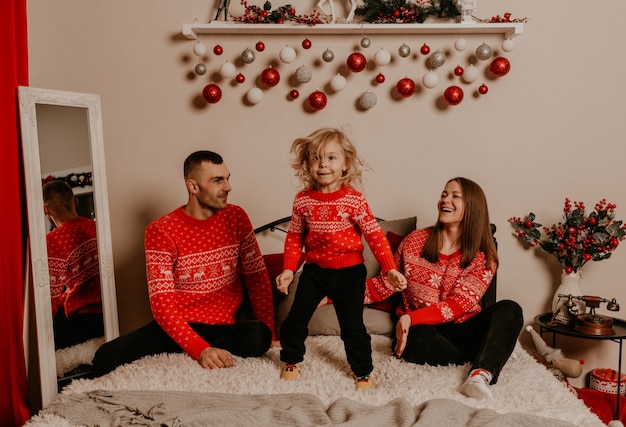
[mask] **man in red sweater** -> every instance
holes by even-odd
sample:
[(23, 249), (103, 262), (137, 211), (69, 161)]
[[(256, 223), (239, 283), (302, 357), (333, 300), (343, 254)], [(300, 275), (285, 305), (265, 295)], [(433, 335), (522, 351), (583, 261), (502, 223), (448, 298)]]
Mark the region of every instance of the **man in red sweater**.
[(79, 216), (77, 212), (77, 201), (69, 184), (59, 180), (46, 183), (43, 187), (44, 212), (55, 227), (46, 237), (54, 331), (56, 349), (65, 348), (104, 335), (96, 228), (96, 223), (91, 219)]
[[(269, 277), (248, 216), (241, 207), (226, 203), (231, 188), (229, 171), (219, 154), (208, 151), (198, 151), (190, 155), (184, 162), (184, 175), (188, 196), (188, 203), (151, 223), (145, 233), (146, 265), (150, 303), (154, 321), (143, 327), (104, 344), (97, 352), (93, 361), (95, 375), (105, 374), (119, 366), (149, 355), (163, 353), (186, 352), (205, 369), (233, 367), (233, 354), (242, 357), (257, 357), (263, 355), (276, 340), (272, 294)], [(253, 320), (240, 320), (238, 314), (244, 300), (244, 286), (249, 298)]]

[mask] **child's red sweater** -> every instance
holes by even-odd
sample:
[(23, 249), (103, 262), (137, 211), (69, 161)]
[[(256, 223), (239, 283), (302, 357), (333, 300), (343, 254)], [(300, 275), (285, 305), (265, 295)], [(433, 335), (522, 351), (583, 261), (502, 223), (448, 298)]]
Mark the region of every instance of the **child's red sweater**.
[(153, 222), (146, 229), (145, 240), (146, 263), (150, 303), (154, 319), (192, 358), (197, 359), (202, 351), (210, 345), (191, 328), (189, 322), (215, 325), (235, 324), (235, 314), (243, 301), (242, 275), (250, 300), (254, 317), (269, 326), (275, 341), (272, 290), (266, 268), (248, 216), (241, 207), (229, 204), (225, 209), (219, 210), (211, 217), (205, 220), (194, 219), (187, 215), (181, 207)]
[(315, 190), (305, 190), (298, 193), (294, 200), (291, 221), (285, 242), (284, 269), (296, 271), (303, 247), (305, 248), (304, 258), (307, 263), (314, 263), (323, 268), (343, 268), (357, 265), (363, 262), (363, 244), (361, 238), (361, 233), (380, 265), (383, 274), (396, 267), (389, 243), (363, 195), (345, 184), (337, 191), (325, 194)]

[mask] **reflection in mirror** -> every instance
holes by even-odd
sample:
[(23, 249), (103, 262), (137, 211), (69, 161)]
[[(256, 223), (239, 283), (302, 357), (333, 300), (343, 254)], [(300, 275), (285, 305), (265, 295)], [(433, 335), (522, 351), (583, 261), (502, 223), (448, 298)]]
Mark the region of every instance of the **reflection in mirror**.
[(45, 407), (55, 398), (61, 381), (57, 382), (57, 376), (65, 381), (73, 375), (88, 372), (91, 358), (100, 344), (119, 335), (111, 247), (99, 97), (95, 95), (21, 87), (19, 91), (26, 190), (28, 207), (30, 250), (37, 343), (38, 365), (41, 382), (41, 406)]

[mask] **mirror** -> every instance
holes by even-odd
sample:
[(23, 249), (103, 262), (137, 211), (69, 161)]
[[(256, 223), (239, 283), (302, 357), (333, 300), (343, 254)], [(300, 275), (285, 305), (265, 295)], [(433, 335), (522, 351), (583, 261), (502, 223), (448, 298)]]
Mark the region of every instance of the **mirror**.
[[(98, 95), (51, 90), (28, 87), (18, 87), (20, 111), (23, 156), (29, 227), (29, 244), (30, 270), (26, 275), (30, 293), (34, 302), (25, 308), (25, 315), (33, 304), (39, 369), (41, 406), (45, 407), (55, 399), (59, 386), (57, 379), (57, 366), (51, 297), (51, 280), (56, 283), (57, 275), (50, 272), (46, 236), (56, 221), (48, 221), (53, 215), (45, 215), (42, 186), (46, 181), (59, 180), (68, 182), (78, 202), (79, 216), (95, 219), (96, 242), (92, 240), (92, 260), (96, 260), (95, 273), (100, 275), (101, 303), (92, 301), (92, 307), (101, 305), (104, 339), (108, 341), (119, 335), (106, 183), (100, 100)], [(29, 374), (29, 379), (36, 376)]]

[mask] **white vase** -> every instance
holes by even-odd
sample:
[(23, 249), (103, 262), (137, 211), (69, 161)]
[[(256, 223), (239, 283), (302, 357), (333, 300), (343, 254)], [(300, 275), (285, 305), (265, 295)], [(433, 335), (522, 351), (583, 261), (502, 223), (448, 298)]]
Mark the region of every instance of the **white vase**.
[[(561, 324), (568, 325), (572, 324), (576, 318), (568, 311), (567, 302), (568, 304), (568, 296), (578, 297), (583, 295), (580, 282), (581, 280), (581, 276), (580, 271), (569, 273), (562, 272), (561, 283), (554, 295), (552, 305), (553, 320)], [(573, 307), (577, 314), (584, 314), (586, 307), (584, 302), (580, 300), (572, 299)], [(565, 295), (560, 297), (559, 295)]]

